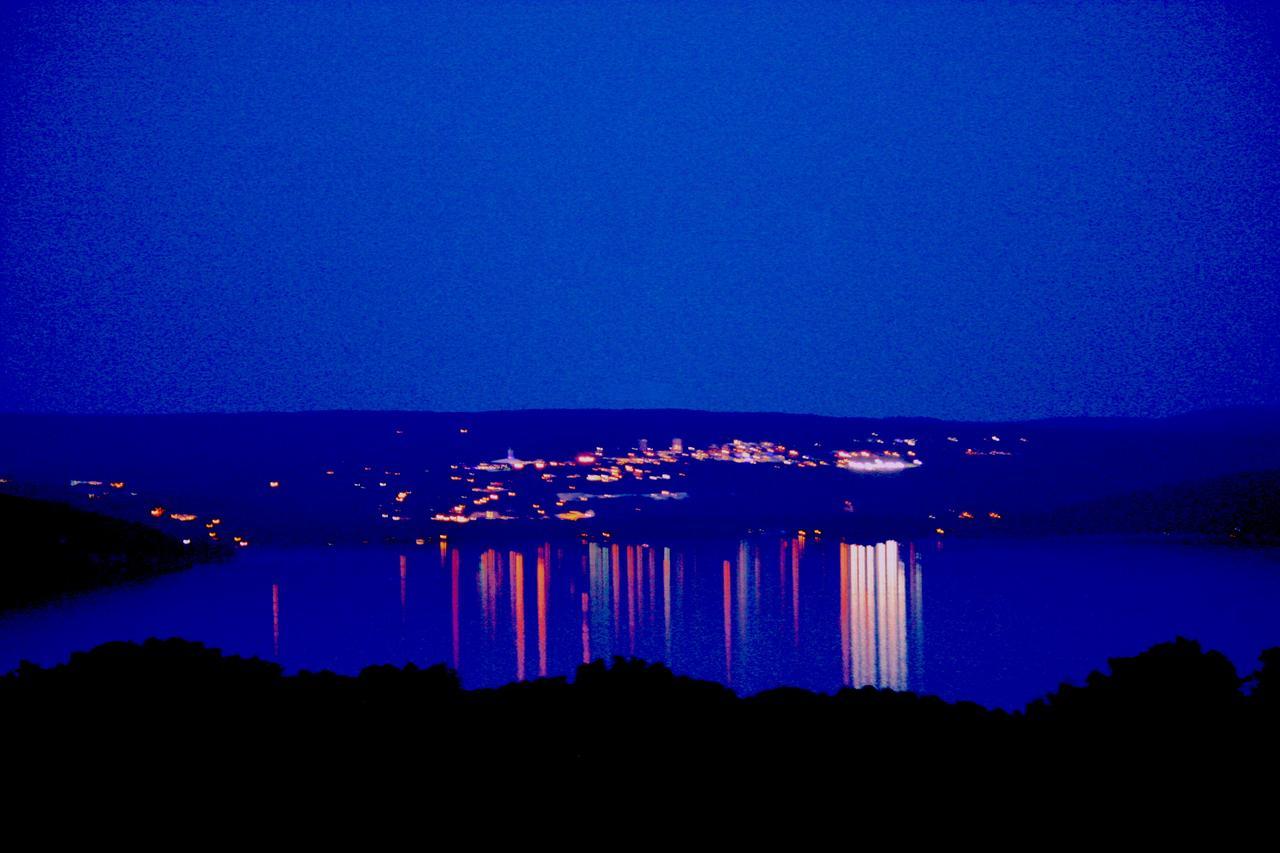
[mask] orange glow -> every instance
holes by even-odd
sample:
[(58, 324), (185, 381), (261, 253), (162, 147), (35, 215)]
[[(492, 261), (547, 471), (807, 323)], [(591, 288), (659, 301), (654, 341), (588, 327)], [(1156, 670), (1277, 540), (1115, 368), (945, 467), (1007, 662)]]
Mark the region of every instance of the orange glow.
[(182, 522), (189, 522), (197, 520), (197, 515), (187, 513), (171, 513), (169, 517), (174, 520)]
[(576, 457), (576, 461), (578, 464), (587, 465), (594, 464), (596, 460), (595, 455), (583, 453), (585, 454), (580, 454)]
[(581, 603), (582, 621), (581, 626), (582, 648), (582, 661), (585, 665), (591, 661), (589, 620), (588, 621), (589, 609), (589, 598), (588, 593), (584, 592), (581, 595)]
[(617, 642), (618, 628), (620, 620), (620, 608), (619, 597), (620, 593), (619, 572), (619, 553), (617, 544), (610, 545), (609, 558), (611, 574), (613, 640)]
[(663, 551), (663, 593), (664, 637), (668, 663), (671, 657), (672, 634), (671, 617), (671, 569), (670, 548), (666, 547)]
[(496, 615), (496, 568), (497, 554), (491, 549), (481, 554), (481, 567), (480, 586), (483, 623), (490, 636), (494, 636)]
[(989, 512), (988, 517), (995, 520), (998, 520), (1002, 518), (1001, 514), (996, 512)]
[(850, 686), (852, 677), (851, 656), (851, 635), (850, 614), (851, 592), (850, 549), (848, 544), (840, 543), (840, 628), (842, 667), (842, 681), (845, 686)]
[(122, 481), (114, 481), (109, 484), (111, 488), (119, 490), (124, 488), (126, 484)]
[(451, 598), (452, 658), (454, 670), (458, 669), (460, 664), (460, 623), (459, 600), (459, 552), (455, 549), (452, 555), (451, 568)]
[(526, 646), (525, 629), (524, 588), (523, 554), (517, 552), (510, 552), (509, 566), (512, 576), (512, 593), (515, 611), (516, 676), (518, 681), (524, 681), (526, 676), (525, 669)]
[(792, 582), (791, 586), (793, 633), (793, 643), (795, 647), (799, 648), (800, 632), (799, 626), (800, 606), (800, 558), (803, 545), (803, 536), (792, 542)]
[(163, 517), (165, 513), (165, 508), (162, 506), (155, 506), (150, 511), (150, 515), (157, 518)]
[(731, 585), (731, 565), (729, 560), (724, 560), (723, 565), (722, 597), (723, 601), (723, 627), (725, 658), (725, 665), (726, 683), (732, 684), (731, 626), (732, 618), (732, 609), (730, 593)]
[(544, 555), (543, 549), (539, 549), (536, 566), (537, 600), (539, 677), (547, 676), (547, 599), (548, 595), (547, 570), (547, 559)]
[(274, 489), (280, 487), (280, 482), (273, 480), (268, 483), (269, 487)]
[(626, 572), (627, 594), (628, 622), (629, 653), (634, 656), (635, 652), (636, 602), (635, 555), (635, 547), (628, 545), (626, 549)]

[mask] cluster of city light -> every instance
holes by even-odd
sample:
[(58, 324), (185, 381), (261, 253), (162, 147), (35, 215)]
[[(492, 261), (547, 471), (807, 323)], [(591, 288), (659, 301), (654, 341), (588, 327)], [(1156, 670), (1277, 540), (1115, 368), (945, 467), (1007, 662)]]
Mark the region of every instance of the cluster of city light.
[[(890, 474), (917, 468), (924, 464), (915, 451), (920, 441), (913, 437), (885, 437), (873, 432), (855, 440), (855, 450), (806, 451), (776, 441), (735, 439), (702, 447), (686, 446), (681, 438), (672, 439), (668, 447), (652, 449), (644, 438), (624, 453), (606, 455), (604, 447), (582, 450), (563, 459), (520, 459), (510, 447), (505, 456), (474, 464), (449, 464), (449, 480), (472, 492), (446, 510), (431, 511), (425, 517), (437, 522), (464, 523), (482, 520), (512, 520), (519, 517), (578, 521), (596, 516), (595, 510), (566, 508), (566, 504), (579, 501), (627, 499), (657, 501), (685, 500), (689, 492), (664, 487), (674, 479), (689, 476), (687, 469), (695, 463), (708, 462), (812, 468), (831, 466), (858, 473)], [(377, 511), (387, 522), (411, 521), (414, 490), (399, 482), (401, 471), (364, 465), (353, 486), (360, 489), (388, 489)], [(502, 499), (518, 497), (511, 483), (494, 475), (518, 473), (523, 477), (534, 471), (542, 484), (563, 483), (551, 511), (532, 500), (522, 512), (514, 507), (504, 512), (495, 508)], [(1024, 436), (1013, 439), (994, 435), (964, 438), (946, 435), (947, 442), (960, 445), (967, 456), (1009, 456), (1009, 441), (1028, 442)], [(124, 480), (71, 480), (72, 487), (108, 490), (88, 493), (88, 497), (105, 497), (109, 490), (125, 490)], [(599, 485), (640, 481), (653, 486), (600, 493), (578, 490), (582, 480)], [(199, 520), (193, 512), (173, 512), (158, 504), (149, 511), (154, 518), (185, 523)], [(282, 478), (261, 480), (271, 490), (285, 490)], [(210, 538), (218, 541), (217, 519), (205, 524)], [(953, 513), (951, 518), (970, 522), (973, 513)], [(324, 468), (323, 475), (334, 478), (338, 472), (333, 468)], [(1002, 515), (991, 510), (986, 517), (998, 521)], [(248, 541), (236, 536), (235, 543), (243, 547)]]
[(895, 473), (914, 468), (923, 464), (921, 460), (915, 457), (914, 451), (908, 451), (906, 456), (894, 451), (871, 452), (867, 451), (842, 451), (836, 451), (836, 464), (845, 469), (859, 473)]
[(801, 467), (817, 467), (827, 463), (804, 454), (797, 450), (771, 441), (745, 441), (738, 438), (721, 445), (712, 444), (703, 450), (691, 448), (690, 457), (698, 461), (718, 461), (745, 464), (762, 464), (795, 465)]
[[(582, 492), (574, 481), (585, 480), (592, 484), (606, 485), (627, 481), (663, 483), (688, 476), (685, 467), (699, 462), (717, 462), (809, 468), (836, 466), (855, 471), (889, 473), (916, 468), (923, 464), (916, 454), (917, 439), (912, 437), (884, 439), (873, 432), (862, 444), (899, 445), (901, 449), (865, 450), (843, 450), (821, 457), (775, 441), (735, 439), (701, 448), (685, 445), (682, 439), (672, 439), (667, 448), (653, 448), (642, 438), (637, 446), (617, 455), (606, 455), (603, 447), (582, 451), (564, 459), (522, 459), (510, 447), (504, 457), (469, 465), (451, 464), (449, 481), (471, 485), (471, 491), (480, 495), (431, 516), (434, 521), (462, 523), (480, 520), (513, 518), (492, 510), (479, 511), (504, 491), (513, 498), (516, 494), (498, 480), (477, 484), (477, 476), (487, 479), (497, 474), (536, 470), (542, 483), (565, 481), (564, 489), (556, 494), (555, 508), (560, 511), (550, 513), (539, 504), (531, 503), (527, 517), (575, 521), (595, 515), (564, 508), (570, 502), (627, 498), (655, 501), (685, 500), (689, 492), (667, 488), (603, 493)], [(674, 472), (661, 470), (667, 465), (678, 468)]]

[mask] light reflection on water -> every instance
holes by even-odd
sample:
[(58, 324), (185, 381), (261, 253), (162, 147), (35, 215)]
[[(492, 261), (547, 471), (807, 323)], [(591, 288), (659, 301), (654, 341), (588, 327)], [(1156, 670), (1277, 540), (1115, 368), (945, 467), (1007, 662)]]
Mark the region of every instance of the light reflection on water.
[[(470, 688), (571, 672), (584, 661), (628, 655), (668, 663), (675, 671), (728, 684), (745, 695), (785, 684), (827, 691), (868, 685), (1015, 706), (1105, 663), (1106, 656), (1132, 653), (1181, 632), (1223, 649), (1246, 671), (1261, 647), (1280, 644), (1273, 615), (1280, 602), (1280, 561), (1273, 552), (1231, 552), (1126, 543), (976, 543), (920, 548), (909, 542), (846, 543), (797, 537), (662, 543), (545, 543), (487, 548), (465, 543), (403, 549), (261, 549), (231, 561), (0, 618), (0, 669), (9, 670), (23, 657), (49, 665), (106, 640), (182, 635), (231, 652), (279, 660), (288, 670), (326, 668), (352, 673), (371, 663), (447, 663), (459, 670)], [(930, 576), (929, 620), (925, 618), (925, 574)]]

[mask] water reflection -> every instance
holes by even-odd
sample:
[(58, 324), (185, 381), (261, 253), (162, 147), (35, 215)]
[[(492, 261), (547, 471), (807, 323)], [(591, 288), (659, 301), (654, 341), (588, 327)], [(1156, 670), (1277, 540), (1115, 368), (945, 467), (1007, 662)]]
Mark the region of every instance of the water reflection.
[[(824, 691), (867, 684), (923, 691), (1013, 708), (1053, 688), (1065, 678), (1078, 679), (1116, 654), (1132, 654), (1181, 633), (1227, 653), (1242, 673), (1255, 667), (1258, 650), (1279, 644), (1274, 611), (1280, 596), (1280, 560), (1274, 549), (1241, 550), (1093, 540), (951, 542), (946, 550), (895, 542), (848, 542), (814, 535), (685, 541), (566, 543), (493, 548), (453, 542), (405, 549), (345, 548), (250, 549), (236, 559), (0, 617), (0, 670), (14, 669), (23, 658), (48, 666), (106, 641), (181, 636), (236, 654), (278, 660), (285, 668), (353, 672), (373, 663), (451, 664), (470, 688), (505, 684), (519, 677), (570, 675), (584, 661), (634, 653), (695, 677), (726, 682), (744, 694), (789, 684)], [(922, 555), (930, 575), (928, 633), (925, 629)]]
[(273, 656), (278, 658), (280, 654), (280, 621), (279, 598), (279, 585), (274, 583), (271, 586), (272, 622), (272, 640)]
[(912, 671), (919, 668), (923, 627), (921, 574), (913, 545), (908, 547), (905, 563), (900, 557), (899, 544), (893, 540), (870, 546), (840, 544), (841, 647), (844, 685), (854, 687), (873, 686), (905, 690), (913, 687)]
[[(831, 543), (803, 535), (787, 539), (746, 539), (724, 545), (582, 544), (498, 550), (441, 543), (439, 558), (410, 551), (397, 555), (395, 604), (401, 653), (420, 663), (448, 662), (474, 685), (571, 673), (579, 663), (620, 655), (665, 661), (680, 672), (718, 680), (747, 692), (792, 680), (812, 683), (814, 669), (830, 673), (830, 686), (913, 688), (918, 682), (923, 637), (921, 568), (914, 547), (889, 540), (875, 544)], [(272, 653), (280, 657), (280, 585), (272, 582)], [(412, 573), (414, 596), (407, 594)]]

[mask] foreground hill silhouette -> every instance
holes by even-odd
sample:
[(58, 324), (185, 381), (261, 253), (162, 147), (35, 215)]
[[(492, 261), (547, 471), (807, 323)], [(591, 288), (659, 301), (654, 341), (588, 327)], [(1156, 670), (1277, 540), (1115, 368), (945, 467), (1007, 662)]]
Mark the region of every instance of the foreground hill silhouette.
[(0, 572), (0, 610), (23, 606), (104, 585), (140, 579), (189, 567), (195, 560), (215, 556), (216, 550), (200, 542), (185, 547), (182, 542), (153, 528), (73, 508), (64, 504), (0, 494), (0, 536), (10, 555)]
[(676, 675), (662, 665), (622, 659), (581, 665), (574, 679), (550, 678), (493, 689), (467, 690), (447, 667), (372, 666), (353, 677), (324, 672), (287, 675), (274, 663), (225, 655), (203, 645), (176, 639), (106, 644), (48, 669), (26, 663), (0, 680), (0, 719), (8, 732), (23, 732), (19, 748), (41, 749), (53, 739), (61, 749), (125, 746), (133, 758), (155, 752), (211, 749), (309, 756), (339, 763), (414, 756), (449, 765), (525, 762), (643, 766), (816, 765), (833, 762), (979, 760), (989, 771), (1063, 760), (1144, 769), (1158, 761), (1258, 761), (1280, 722), (1280, 648), (1265, 651), (1258, 672), (1242, 679), (1224, 656), (1181, 638), (1130, 658), (1111, 659), (1109, 673), (1096, 672), (1081, 686), (1065, 686), (1017, 714), (874, 688), (848, 689), (829, 695), (785, 687), (742, 699), (722, 685)]

